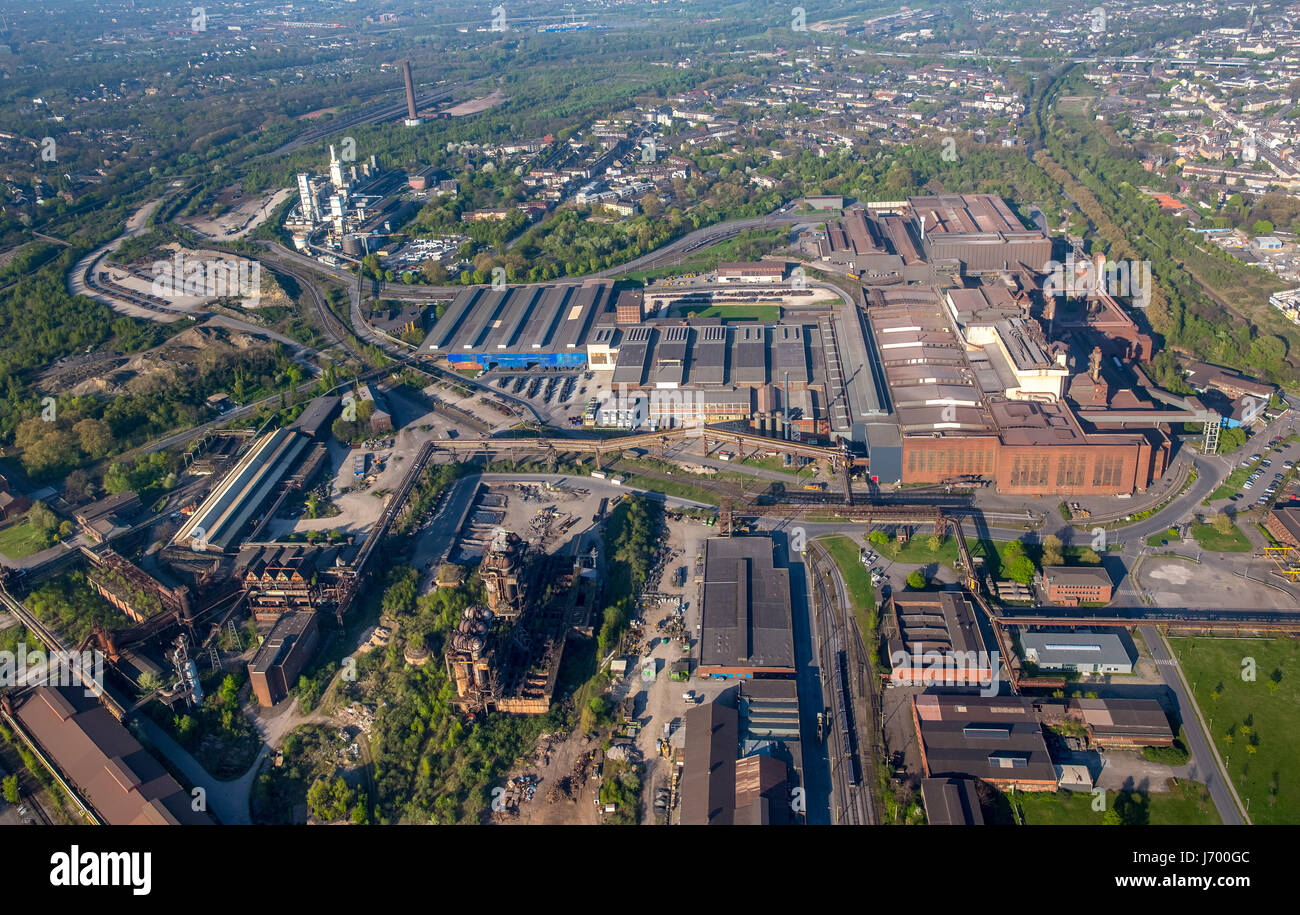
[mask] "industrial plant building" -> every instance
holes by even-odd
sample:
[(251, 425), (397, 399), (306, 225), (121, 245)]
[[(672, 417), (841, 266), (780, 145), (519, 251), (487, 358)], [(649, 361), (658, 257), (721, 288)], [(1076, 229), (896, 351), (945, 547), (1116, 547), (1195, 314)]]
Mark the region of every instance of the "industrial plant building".
[(815, 231), (801, 244), (805, 254), (815, 261), (851, 267), (857, 276), (867, 283), (934, 282), (934, 269), (925, 261), (919, 242), (919, 232), (914, 222), (906, 216), (898, 214), (870, 213), (860, 208), (845, 214), (842, 219), (828, 223), (824, 231)]
[(927, 260), (932, 263), (958, 263), (965, 273), (1005, 270), (1021, 267), (1037, 272), (1042, 271), (1052, 256), (1051, 241), (1043, 230), (1026, 228), (1001, 197), (987, 194), (949, 195), (910, 198), (908, 204), (918, 229)]
[(1061, 670), (1089, 674), (1132, 674), (1134, 657), (1131, 644), (1117, 632), (1024, 632), (1020, 638), (1026, 660), (1045, 670)]
[(343, 596), (351, 566), (345, 555), (356, 552), (354, 548), (339, 546), (315, 546), (299, 544), (251, 545), (240, 552), (234, 563), (234, 575), (239, 582), (250, 609), (258, 622), (273, 623), (285, 612), (318, 609), (338, 602)]
[(111, 713), (80, 685), (66, 687), (38, 686), (17, 697), (5, 698), (25, 735), (90, 807), (103, 823), (116, 826), (139, 825), (192, 825), (213, 824), (208, 814), (194, 810), (190, 796)]
[(1075, 606), (1081, 603), (1108, 603), (1112, 597), (1113, 586), (1109, 573), (1103, 568), (1095, 566), (1069, 567), (1053, 566), (1044, 570), (1043, 577), (1050, 603)]
[(282, 482), (299, 465), (312, 440), (294, 428), (282, 428), (267, 433), (258, 439), (177, 532), (172, 544), (198, 552), (229, 552), (238, 545), (251, 523), (262, 520), (258, 514)]
[(139, 513), (141, 502), (137, 493), (130, 489), (108, 496), (79, 508), (75, 515), (75, 519), (88, 540), (94, 543), (102, 543), (111, 537), (129, 528), (131, 520)]
[(587, 337), (597, 316), (611, 310), (615, 288), (611, 282), (595, 280), (578, 285), (550, 286), (513, 286), (501, 288), (469, 288), (458, 294), (424, 340), (419, 351), (425, 355), (444, 359), (454, 364), (498, 365), (503, 367), (550, 366), (581, 367), (587, 365)]
[(1293, 505), (1275, 506), (1266, 516), (1264, 526), (1268, 533), (1278, 544), (1295, 548), (1300, 548), (1300, 506)]
[(974, 779), (965, 778), (926, 778), (921, 781), (922, 798), (928, 825), (984, 825), (984, 819)]
[(885, 636), (890, 658), (891, 680), (897, 685), (944, 685), (971, 686), (991, 682), (994, 674), (992, 657), (987, 650), (973, 605), (963, 592), (955, 591), (891, 594), (885, 608)]
[(1147, 699), (1099, 698), (1076, 698), (1062, 701), (1040, 700), (1034, 702), (1035, 711), (1044, 725), (1055, 726), (1070, 720), (1086, 726), (1089, 742), (1093, 746), (1127, 748), (1153, 746), (1171, 746), (1175, 739), (1175, 732), (1164, 709), (1158, 701)]
[(467, 607), (446, 645), (444, 660), (449, 678), (455, 687), (454, 703), (462, 709), (478, 712), (493, 711), (514, 714), (544, 714), (550, 709), (569, 634), (579, 632), (588, 636), (597, 580), (577, 574), (571, 556), (528, 551), (522, 539), (512, 532), (497, 528), (479, 568), (488, 605)]
[[(1000, 492), (1026, 494), (1124, 494), (1145, 490), (1165, 472), (1173, 445), (1158, 408), (1136, 416), (1126, 412), (1121, 419), (1145, 424), (1146, 428), (1097, 430), (1113, 412), (1107, 400), (1089, 399), (1086, 415), (1071, 407), (1067, 394), (1074, 391), (1066, 350), (1046, 341), (1037, 322), (1027, 319), (1023, 298), (1005, 284), (985, 283), (946, 291), (942, 298), (927, 290), (876, 288), (868, 294), (868, 320), (902, 439), (902, 483), (948, 483), (976, 479), (992, 480)], [(1085, 428), (1079, 416), (1087, 415), (1091, 429)], [(1101, 379), (1100, 368), (1094, 363), (1092, 374)]]
[(120, 610), (132, 621), (140, 623), (166, 611), (180, 617), (189, 611), (189, 590), (183, 586), (175, 588), (167, 587), (111, 549), (103, 547), (94, 554), (94, 559), (86, 572), (86, 583), (106, 600)]
[(912, 697), (912, 710), (920, 748), (924, 777), (960, 777), (977, 778), (1001, 788), (1014, 788), (1024, 791), (1049, 791), (1057, 789), (1058, 779), (1044, 739), (1039, 719), (1029, 699), (1013, 696), (986, 697), (971, 695), (925, 693)]
[(784, 761), (766, 755), (756, 754), (740, 758), (740, 713), (720, 699), (688, 710), (685, 717), (685, 756), (681, 786), (681, 825), (781, 825), (790, 823), (789, 767)]
[(795, 674), (789, 571), (774, 564), (772, 538), (760, 536), (708, 539), (705, 549), (702, 591), (702, 629), (699, 674), (704, 677), (723, 678), (781, 677)]
[(316, 612), (311, 611), (295, 611), (281, 614), (247, 668), (253, 692), (262, 707), (270, 707), (288, 697), (304, 668), (314, 655), (320, 639)]
[[(1209, 414), (1198, 400), (1161, 393), (1130, 360), (1150, 356), (1150, 342), (1113, 298), (1097, 292), (1077, 299), (1043, 295), (1042, 272), (1051, 259), (1051, 239), (1039, 229), (1025, 227), (1005, 201), (990, 195), (940, 195), (850, 210), (840, 219), (807, 233), (799, 243), (812, 262), (824, 262), (863, 284), (863, 302), (799, 299), (810, 290), (780, 280), (782, 263), (721, 264), (717, 285), (640, 293), (617, 293), (611, 282), (595, 279), (572, 285), (465, 289), (427, 334), (419, 352), (429, 358), (489, 367), (556, 366), (608, 371), (608, 397), (587, 420), (610, 428), (649, 429), (739, 423), (775, 437), (844, 444), (866, 457), (874, 481), (887, 484), (993, 484), (1001, 493), (1031, 495), (1123, 495), (1147, 491), (1171, 463), (1176, 424), (1204, 421)], [(774, 320), (738, 321), (690, 316), (681, 304), (698, 302), (780, 302)]]
[(718, 283), (780, 283), (784, 278), (784, 263), (777, 261), (760, 261), (758, 262), (724, 262), (717, 265), (716, 274)]

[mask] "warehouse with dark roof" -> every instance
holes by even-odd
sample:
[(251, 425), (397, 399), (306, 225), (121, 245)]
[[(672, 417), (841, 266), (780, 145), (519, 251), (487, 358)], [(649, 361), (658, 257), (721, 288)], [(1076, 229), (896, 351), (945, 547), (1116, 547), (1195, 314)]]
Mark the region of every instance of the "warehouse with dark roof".
[(974, 777), (1003, 788), (1012, 787), (1028, 791), (1054, 791), (1058, 782), (1055, 769), (1044, 739), (1040, 722), (1030, 700), (1013, 696), (986, 697), (975, 695), (925, 693), (913, 697), (912, 706), (925, 777)]
[(773, 543), (770, 537), (711, 538), (706, 542), (702, 592), (702, 631), (699, 673), (703, 676), (720, 678), (794, 675), (795, 669), (789, 571), (774, 564)]
[(974, 780), (966, 778), (927, 778), (921, 780), (921, 792), (928, 825), (984, 825), (984, 819)]
[(784, 761), (765, 755), (753, 755), (738, 759), (740, 751), (740, 716), (738, 711), (719, 700), (689, 710), (685, 717), (685, 755), (681, 785), (681, 825), (782, 825), (790, 822), (789, 768)]
[(428, 334), (418, 350), (423, 355), (447, 359), (450, 363), (473, 363), (481, 366), (524, 367), (530, 365), (580, 367), (587, 365), (587, 339), (597, 317), (613, 310), (614, 286), (609, 281), (592, 280), (579, 285), (484, 287), (470, 287), (459, 293)]
[(1026, 228), (1001, 197), (988, 194), (946, 195), (910, 198), (908, 203), (919, 231), (927, 260), (931, 263), (949, 261), (959, 263), (964, 271), (1001, 270), (1020, 266), (1040, 272), (1051, 258), (1052, 242), (1043, 230)]

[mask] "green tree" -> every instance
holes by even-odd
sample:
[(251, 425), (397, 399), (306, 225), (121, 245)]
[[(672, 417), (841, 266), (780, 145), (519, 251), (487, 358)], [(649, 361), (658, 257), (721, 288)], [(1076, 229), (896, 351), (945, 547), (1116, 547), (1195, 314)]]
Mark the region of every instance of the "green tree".
[(150, 695), (163, 687), (163, 682), (161, 677), (155, 672), (146, 670), (142, 673), (138, 682), (138, 686), (142, 696), (146, 696)]
[(2, 789), (4, 798), (10, 805), (16, 805), (19, 800), (19, 789), (17, 776), (12, 774), (5, 777), (2, 782)]
[(27, 514), (27, 520), (30, 527), (34, 530), (47, 537), (57, 531), (59, 524), (59, 518), (40, 500), (33, 503)]
[(1042, 562), (1044, 566), (1052, 565), (1052, 566), (1064, 565), (1063, 552), (1063, 544), (1060, 538), (1056, 535), (1048, 534), (1043, 541), (1043, 547)]
[(924, 574), (919, 570), (915, 570), (908, 575), (906, 580), (909, 587), (917, 590), (925, 588), (927, 584), (927, 580)]
[(1220, 433), (1218, 454), (1231, 454), (1243, 446), (1247, 440), (1246, 431), (1239, 427), (1224, 427)]
[(87, 417), (73, 425), (72, 432), (77, 438), (81, 449), (91, 458), (97, 460), (108, 454), (113, 449), (115, 441), (111, 427), (104, 421)]
[(1036, 570), (1032, 560), (1023, 555), (1018, 555), (1008, 560), (1004, 568), (1004, 574), (1011, 580), (1027, 585), (1032, 581)]
[(317, 819), (328, 822), (340, 820), (346, 817), (354, 804), (356, 795), (341, 776), (337, 776), (332, 783), (322, 778), (314, 782), (307, 792), (307, 803), (312, 813)]

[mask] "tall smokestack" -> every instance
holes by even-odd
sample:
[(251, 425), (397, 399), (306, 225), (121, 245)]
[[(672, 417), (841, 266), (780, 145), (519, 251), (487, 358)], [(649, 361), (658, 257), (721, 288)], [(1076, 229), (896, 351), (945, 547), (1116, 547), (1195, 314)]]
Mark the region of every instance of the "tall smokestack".
[(417, 125), (421, 122), (417, 115), (416, 104), (410, 63), (409, 59), (403, 61), (403, 72), (408, 112), (408, 117), (406, 121), (406, 126), (412, 126)]

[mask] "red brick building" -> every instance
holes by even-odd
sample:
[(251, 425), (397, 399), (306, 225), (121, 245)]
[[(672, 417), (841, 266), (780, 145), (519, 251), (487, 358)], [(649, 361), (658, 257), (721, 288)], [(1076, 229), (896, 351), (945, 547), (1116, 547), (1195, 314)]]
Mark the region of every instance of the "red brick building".
[(1043, 575), (1047, 587), (1049, 603), (1074, 606), (1080, 603), (1107, 603), (1112, 599), (1113, 586), (1108, 572), (1103, 568), (1095, 566), (1077, 567), (1067, 567), (1062, 566), (1045, 568)]
[(1295, 547), (1300, 547), (1300, 506), (1289, 505), (1276, 507), (1267, 514), (1264, 524), (1266, 530), (1280, 545)]
[(902, 483), (944, 483), (963, 476), (977, 476), (994, 481), (999, 492), (1029, 495), (1127, 494), (1144, 491), (1167, 470), (1173, 441), (1161, 427), (1104, 433), (1086, 432), (1076, 414), (1066, 404), (1002, 399), (989, 401), (984, 431), (903, 434)]

